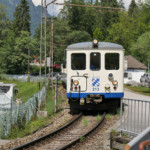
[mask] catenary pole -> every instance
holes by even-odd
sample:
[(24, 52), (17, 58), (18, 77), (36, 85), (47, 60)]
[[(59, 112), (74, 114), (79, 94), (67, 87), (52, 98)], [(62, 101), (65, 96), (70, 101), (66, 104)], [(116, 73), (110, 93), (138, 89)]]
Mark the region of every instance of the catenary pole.
[(43, 34), (42, 30), (43, 26), (43, 18), (42, 20), (43, 16), (43, 0), (41, 0), (41, 25), (40, 29), (41, 27), (40, 32), (40, 76), (39, 89), (39, 98), (38, 107), (38, 111), (40, 111), (40, 94), (41, 80), (41, 64), (42, 60), (41, 56), (42, 50), (42, 40)]
[[(44, 44), (45, 44), (45, 88), (46, 86), (46, 69), (47, 65), (46, 67), (47, 63), (46, 64), (47, 60), (46, 59), (47, 59), (46, 46), (46, 21), (47, 23), (46, 10), (47, 6), (46, 5), (46, 0), (44, 1), (45, 3), (44, 7), (45, 5), (44, 10), (45, 18), (44, 22), (45, 20), (45, 24), (44, 28), (45, 34), (44, 33), (45, 37)], [(46, 93), (45, 95), (45, 111), (46, 109)]]

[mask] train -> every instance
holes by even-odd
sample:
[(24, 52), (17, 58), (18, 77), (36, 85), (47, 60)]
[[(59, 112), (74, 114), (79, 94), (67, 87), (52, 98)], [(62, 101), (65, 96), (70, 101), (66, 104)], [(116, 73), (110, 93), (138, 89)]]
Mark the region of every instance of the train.
[(124, 50), (123, 46), (118, 44), (106, 42), (100, 42), (96, 39), (92, 40), (94, 41), (88, 42), (84, 42), (72, 44), (67, 46), (66, 51), (67, 80), (67, 96), (71, 111), (75, 112), (79, 110), (106, 110), (113, 109), (119, 105), (121, 99), (124, 95), (124, 57)]

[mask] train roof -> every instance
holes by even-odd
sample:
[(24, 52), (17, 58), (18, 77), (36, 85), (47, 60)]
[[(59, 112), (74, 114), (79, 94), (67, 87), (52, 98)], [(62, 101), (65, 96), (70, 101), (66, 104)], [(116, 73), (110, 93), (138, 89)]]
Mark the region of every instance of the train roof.
[(123, 46), (118, 44), (106, 42), (98, 42), (98, 48), (93, 48), (93, 43), (91, 42), (80, 42), (82, 43), (77, 43), (69, 45), (66, 50), (82, 50), (80, 49), (84, 50), (82, 49), (88, 50), (89, 48), (89, 50), (93, 49), (104, 50), (108, 50), (106, 49), (111, 50), (119, 50), (117, 49), (123, 50), (124, 49)]

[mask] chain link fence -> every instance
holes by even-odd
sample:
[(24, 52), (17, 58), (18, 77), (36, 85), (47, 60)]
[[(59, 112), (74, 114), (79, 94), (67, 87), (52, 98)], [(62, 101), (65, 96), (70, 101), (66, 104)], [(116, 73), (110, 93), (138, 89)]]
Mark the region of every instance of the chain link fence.
[[(43, 87), (39, 95), (39, 93), (34, 94), (32, 98), (30, 98), (27, 102), (20, 105), (16, 103), (16, 102), (11, 99), (9, 99), (1, 90), (0, 93), (5, 99), (5, 103), (1, 103), (0, 106), (0, 136), (1, 138), (6, 136), (10, 133), (11, 129), (14, 125), (24, 125), (22, 124), (26, 123), (31, 120), (31, 119), (34, 115), (36, 112), (38, 108), (38, 103), (42, 104), (40, 103), (45, 100), (46, 91), (46, 87)], [(40, 95), (40, 99), (39, 97)]]
[(3, 74), (2, 76), (1, 74), (1, 78), (6, 78), (10, 80), (14, 80), (26, 82), (29, 80), (28, 77), (30, 78), (30, 82), (39, 82), (41, 80), (44, 80), (45, 77), (42, 75), (40, 80), (40, 77), (41, 76), (28, 76), (27, 74), (25, 75), (7, 75)]

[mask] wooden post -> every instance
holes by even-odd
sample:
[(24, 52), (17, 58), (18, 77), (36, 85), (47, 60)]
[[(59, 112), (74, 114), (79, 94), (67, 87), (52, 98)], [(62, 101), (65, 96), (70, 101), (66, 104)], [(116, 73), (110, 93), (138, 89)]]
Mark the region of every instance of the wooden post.
[(57, 100), (58, 88), (58, 76), (56, 74), (56, 78), (55, 89), (55, 114), (57, 111)]

